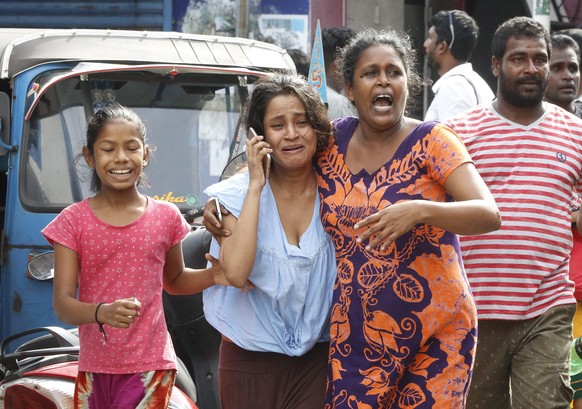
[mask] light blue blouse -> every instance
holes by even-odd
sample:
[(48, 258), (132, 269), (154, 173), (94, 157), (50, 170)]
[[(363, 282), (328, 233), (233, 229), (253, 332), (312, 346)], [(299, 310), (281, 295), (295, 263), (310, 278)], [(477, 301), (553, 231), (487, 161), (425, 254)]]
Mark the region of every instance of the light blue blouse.
[[(317, 194), (310, 226), (301, 237), (298, 247), (288, 243), (279, 218), (273, 194), (268, 183), (262, 190), (260, 200), (257, 249), (254, 268), (248, 279), (256, 286), (246, 293), (235, 287), (215, 286), (204, 291), (203, 296), (205, 316), (209, 323), (225, 336), (241, 347), (248, 350), (280, 353), (292, 356), (300, 356), (310, 350), (316, 342), (329, 341), (329, 319), (333, 288), (337, 271), (334, 244), (323, 228), (319, 214), (320, 200)], [(249, 173), (242, 173), (207, 188), (204, 193), (218, 199), (234, 216), (239, 217), (248, 188)], [(219, 244), (213, 239), (210, 253), (218, 258)], [(306, 211), (309, 209), (298, 209), (295, 211)]]

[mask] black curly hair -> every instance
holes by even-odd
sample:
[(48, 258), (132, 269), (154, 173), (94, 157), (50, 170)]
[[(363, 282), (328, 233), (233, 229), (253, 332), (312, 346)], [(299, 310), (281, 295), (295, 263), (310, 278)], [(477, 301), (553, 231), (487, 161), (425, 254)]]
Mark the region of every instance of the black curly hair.
[(251, 127), (260, 135), (265, 135), (263, 120), (269, 104), (273, 98), (282, 95), (293, 95), (299, 98), (305, 107), (308, 122), (315, 132), (317, 136), (317, 151), (320, 151), (327, 147), (332, 131), (332, 127), (325, 106), (315, 88), (311, 85), (302, 77), (294, 75), (280, 74), (272, 74), (261, 78), (255, 82), (252, 94), (249, 102), (246, 123), (247, 129)]
[(409, 97), (407, 103), (413, 104), (414, 97), (420, 92), (423, 84), (423, 80), (417, 72), (415, 67), (417, 56), (417, 51), (413, 49), (410, 37), (405, 33), (391, 29), (383, 30), (378, 30), (369, 28), (357, 33), (346, 45), (341, 51), (338, 57), (338, 66), (345, 82), (350, 85), (353, 84), (353, 80), (354, 70), (362, 53), (367, 49), (373, 46), (380, 45), (386, 45), (392, 47), (396, 51), (403, 63), (408, 79), (408, 87)]

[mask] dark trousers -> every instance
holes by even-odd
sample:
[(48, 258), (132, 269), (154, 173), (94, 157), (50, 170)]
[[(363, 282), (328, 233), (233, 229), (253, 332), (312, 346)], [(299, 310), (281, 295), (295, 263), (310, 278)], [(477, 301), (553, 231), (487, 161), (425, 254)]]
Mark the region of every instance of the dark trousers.
[(324, 404), (329, 343), (318, 343), (312, 349), (302, 356), (294, 357), (276, 353), (248, 351), (239, 347), (231, 342), (223, 340), (220, 347), (219, 364), (219, 386), (222, 409), (322, 409)]

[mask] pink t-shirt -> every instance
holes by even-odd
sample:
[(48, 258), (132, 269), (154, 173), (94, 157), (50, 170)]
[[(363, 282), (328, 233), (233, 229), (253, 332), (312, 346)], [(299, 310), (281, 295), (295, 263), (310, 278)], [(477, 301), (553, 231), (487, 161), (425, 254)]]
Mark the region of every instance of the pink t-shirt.
[(87, 199), (71, 205), (62, 211), (42, 232), (52, 245), (56, 242), (73, 250), (79, 254), (80, 265), (78, 299), (86, 303), (112, 302), (118, 299), (136, 297), (141, 304), (140, 317), (129, 329), (116, 328), (106, 325), (107, 343), (103, 338), (96, 323), (79, 325), (80, 346), (79, 371), (121, 374), (154, 370), (175, 369), (175, 355), (164, 317), (162, 301), (163, 284), (162, 277), (167, 251), (186, 236), (190, 228), (175, 205), (147, 197), (148, 205), (143, 215), (133, 222), (124, 226), (115, 226), (105, 223), (92, 212)]

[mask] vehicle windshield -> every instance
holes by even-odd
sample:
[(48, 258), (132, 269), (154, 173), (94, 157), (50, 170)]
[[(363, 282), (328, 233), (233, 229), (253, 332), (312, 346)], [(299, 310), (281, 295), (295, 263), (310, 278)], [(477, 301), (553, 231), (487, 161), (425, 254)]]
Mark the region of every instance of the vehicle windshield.
[(20, 159), (26, 163), (22, 168), (20, 194), (23, 205), (29, 210), (41, 212), (55, 211), (91, 195), (90, 186), (91, 173), (81, 155), (86, 136), (86, 118), (99, 108), (114, 101), (133, 109), (146, 125), (148, 142), (153, 148), (153, 156), (145, 171), (150, 187), (140, 186), (140, 191), (154, 198), (174, 202), (183, 212), (201, 205), (208, 199), (201, 193), (208, 185), (217, 182), (232, 150), (238, 151), (238, 145), (232, 145), (239, 125), (241, 108), (248, 91), (236, 74), (184, 74), (175, 77), (148, 72), (129, 72), (125, 71), (70, 77), (54, 84), (43, 94), (26, 125), (24, 143), (25, 149)]

